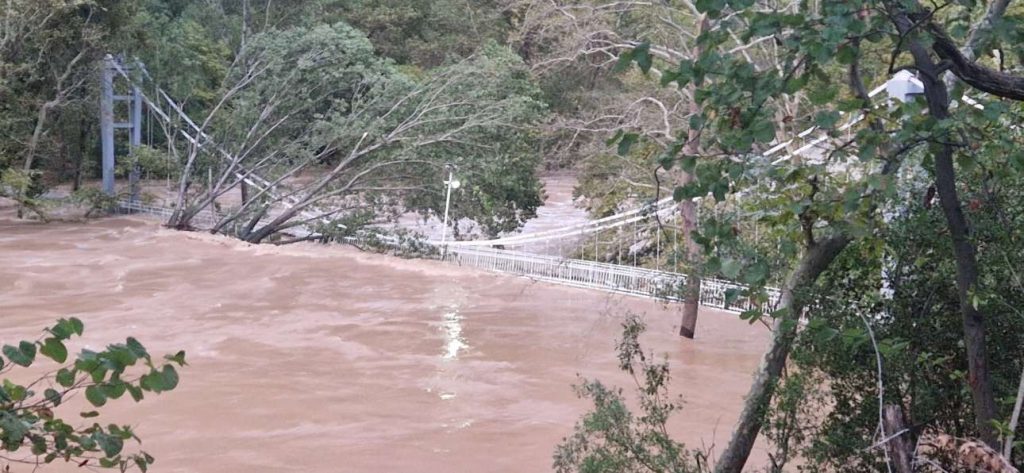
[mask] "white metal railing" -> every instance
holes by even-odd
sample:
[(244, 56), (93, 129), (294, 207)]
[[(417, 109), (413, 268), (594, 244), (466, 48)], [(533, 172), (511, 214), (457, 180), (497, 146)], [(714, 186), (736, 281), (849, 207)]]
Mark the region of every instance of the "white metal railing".
[[(489, 248), (449, 247), (442, 260), (465, 266), (497, 272), (514, 274), (540, 280), (576, 287), (595, 289), (613, 293), (654, 298), (672, 301), (682, 301), (687, 277), (683, 274), (644, 268), (557, 257)], [(740, 284), (711, 278), (701, 280), (700, 305), (737, 312), (755, 308), (756, 304), (747, 297), (737, 297), (732, 302), (728, 301), (727, 292), (732, 288), (740, 294), (748, 288)], [(772, 310), (777, 307), (780, 295), (777, 289), (767, 288), (768, 299), (766, 310)]]
[[(464, 266), (527, 277), (540, 280), (575, 287), (600, 290), (606, 292), (678, 302), (682, 301), (687, 278), (686, 274), (617, 264), (565, 258), (509, 250), (475, 247), (450, 247), (443, 253), (442, 260)], [(740, 312), (755, 308), (756, 304), (748, 298), (740, 296), (730, 302), (727, 292), (731, 290), (745, 291), (747, 286), (729, 281), (711, 278), (701, 280), (700, 305), (735, 312)], [(121, 200), (118, 211), (125, 213), (138, 213), (156, 216), (166, 219), (174, 212), (171, 208), (144, 204), (137, 201)], [(221, 217), (206, 209), (191, 220), (198, 227), (212, 228)], [(767, 288), (768, 300), (766, 310), (776, 309), (781, 292), (774, 288)], [(380, 241), (400, 244), (395, 240), (385, 239)]]
[[(169, 218), (173, 213), (175, 209), (167, 207), (148, 205), (135, 200), (127, 199), (118, 200), (117, 212), (122, 213), (131, 214), (138, 213), (160, 217), (165, 220)], [(220, 221), (221, 217), (209, 209), (204, 209), (192, 218), (191, 223), (197, 227), (202, 228), (213, 228)]]

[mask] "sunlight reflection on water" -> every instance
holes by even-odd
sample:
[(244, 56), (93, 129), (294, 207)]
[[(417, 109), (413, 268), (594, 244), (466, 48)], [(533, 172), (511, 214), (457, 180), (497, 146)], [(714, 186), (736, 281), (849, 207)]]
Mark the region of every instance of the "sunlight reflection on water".
[(444, 313), (441, 327), (444, 332), (445, 341), (444, 352), (441, 357), (446, 360), (453, 360), (457, 359), (460, 351), (464, 351), (468, 346), (462, 336), (462, 322), (463, 318), (460, 314), (457, 307), (454, 307)]

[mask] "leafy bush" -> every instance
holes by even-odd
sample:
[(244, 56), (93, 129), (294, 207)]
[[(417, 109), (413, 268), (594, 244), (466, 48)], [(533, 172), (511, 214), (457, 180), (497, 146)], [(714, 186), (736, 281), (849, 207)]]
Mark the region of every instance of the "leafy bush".
[(47, 217), (43, 210), (43, 204), (39, 197), (43, 192), (39, 184), (39, 171), (27, 171), (16, 168), (8, 168), (0, 171), (0, 196), (8, 198), (18, 203), (18, 214), (21, 218), (24, 209), (30, 210), (41, 219), (45, 221)]
[(565, 439), (557, 448), (554, 457), (554, 468), (559, 473), (697, 472), (708, 470), (707, 457), (703, 452), (689, 452), (684, 445), (672, 439), (667, 431), (667, 423), (671, 415), (682, 408), (681, 400), (671, 398), (667, 390), (670, 377), (667, 362), (653, 362), (653, 354), (645, 354), (639, 342), (639, 337), (645, 330), (645, 325), (637, 316), (630, 314), (623, 323), (623, 336), (617, 347), (621, 370), (629, 374), (637, 384), (636, 396), (640, 411), (638, 415), (632, 412), (622, 389), (609, 387), (597, 380), (585, 380), (574, 388), (580, 398), (592, 400), (595, 408), (583, 416), (577, 423), (573, 434)]
[(119, 197), (108, 195), (100, 189), (91, 187), (79, 189), (72, 194), (72, 202), (88, 207), (84, 217), (88, 218), (96, 214), (109, 211), (117, 206)]
[[(179, 377), (175, 366), (185, 366), (185, 353), (181, 351), (163, 357), (164, 362), (153, 358), (142, 344), (130, 336), (124, 343), (112, 344), (100, 351), (84, 349), (71, 362), (65, 342), (84, 333), (84, 323), (75, 317), (60, 320), (35, 341), (21, 341), (15, 345), (3, 344), (0, 371), (5, 376), (0, 392), (0, 449), (9, 469), (11, 463), (40, 464), (62, 460), (80, 465), (119, 468), (122, 472), (133, 465), (145, 472), (154, 461), (153, 457), (144, 451), (126, 453), (124, 442), (134, 440), (141, 443), (130, 425), (102, 424), (84, 419), (95, 419), (101, 414), (96, 410), (82, 412), (78, 415), (86, 424), (60, 416), (64, 400), (81, 392), (92, 407), (99, 408), (127, 394), (136, 402), (141, 401), (147, 392), (156, 394), (172, 390), (178, 385)], [(46, 374), (25, 386), (5, 377), (14, 371), (38, 365), (39, 354), (61, 365), (57, 370), (47, 370)], [(12, 455), (26, 447), (30, 453), (21, 457)]]

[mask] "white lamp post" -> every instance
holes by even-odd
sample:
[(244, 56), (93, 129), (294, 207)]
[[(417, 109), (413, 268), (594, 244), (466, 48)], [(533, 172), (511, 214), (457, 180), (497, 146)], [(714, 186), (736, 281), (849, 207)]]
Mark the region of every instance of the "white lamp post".
[(449, 171), (448, 179), (444, 182), (447, 186), (446, 198), (441, 239), (441, 246), (446, 247), (445, 243), (446, 239), (446, 233), (448, 222), (448, 218), (450, 205), (451, 193), (453, 189), (458, 189), (461, 185), (460, 181), (454, 179), (454, 167), (450, 166), (447, 166)]

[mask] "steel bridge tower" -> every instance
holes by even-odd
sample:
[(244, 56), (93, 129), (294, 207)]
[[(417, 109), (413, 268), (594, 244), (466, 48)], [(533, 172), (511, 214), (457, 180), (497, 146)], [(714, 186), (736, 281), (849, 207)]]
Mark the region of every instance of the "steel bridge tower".
[[(102, 146), (102, 189), (108, 195), (115, 196), (115, 129), (125, 129), (129, 130), (129, 156), (135, 158), (136, 150), (141, 146), (143, 102), (141, 90), (133, 83), (128, 83), (127, 94), (116, 94), (115, 79), (119, 70), (129, 72), (141, 68), (126, 65), (119, 59), (107, 54), (103, 60), (100, 102), (100, 130)], [(136, 159), (132, 159), (132, 164), (129, 175), (130, 198), (132, 202), (137, 201), (139, 196), (140, 167)], [(115, 106), (119, 102), (128, 102), (128, 114), (127, 121), (117, 121)]]

